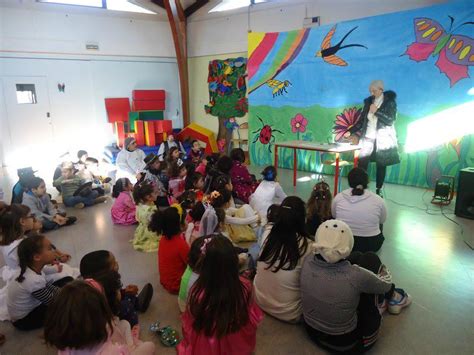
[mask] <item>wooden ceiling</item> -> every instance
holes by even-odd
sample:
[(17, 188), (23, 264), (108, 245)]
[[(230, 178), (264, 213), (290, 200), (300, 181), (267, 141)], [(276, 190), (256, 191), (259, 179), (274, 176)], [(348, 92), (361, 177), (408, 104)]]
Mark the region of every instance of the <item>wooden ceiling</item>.
[[(195, 12), (205, 5), (210, 1), (208, 0), (195, 0), (194, 3), (193, 3), (184, 9), (184, 14), (186, 18), (190, 16)], [(164, 0), (152, 0), (153, 3), (159, 6), (164, 9), (165, 9)]]

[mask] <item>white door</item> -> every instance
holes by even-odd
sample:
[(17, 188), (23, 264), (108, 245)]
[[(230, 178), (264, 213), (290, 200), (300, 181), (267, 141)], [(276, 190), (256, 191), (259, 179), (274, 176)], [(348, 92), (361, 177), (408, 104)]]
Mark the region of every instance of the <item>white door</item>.
[(7, 129), (7, 136), (11, 139), (3, 144), (5, 161), (7, 166), (14, 166), (18, 167), (27, 166), (39, 167), (47, 157), (49, 152), (53, 147), (53, 140), (54, 136), (50, 110), (50, 104), (46, 77), (6, 76), (2, 78), (4, 98), (6, 107), (6, 121), (3, 127)]

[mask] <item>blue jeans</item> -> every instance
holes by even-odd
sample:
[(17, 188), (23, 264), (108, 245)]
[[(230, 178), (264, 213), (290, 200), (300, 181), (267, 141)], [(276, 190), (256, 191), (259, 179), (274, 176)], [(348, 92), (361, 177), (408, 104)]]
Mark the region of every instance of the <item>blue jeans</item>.
[(99, 193), (97, 191), (93, 190), (85, 197), (81, 196), (69, 196), (64, 198), (63, 200), (64, 204), (68, 207), (72, 207), (79, 203), (84, 203), (85, 206), (90, 206), (94, 205), (94, 200), (98, 197)]

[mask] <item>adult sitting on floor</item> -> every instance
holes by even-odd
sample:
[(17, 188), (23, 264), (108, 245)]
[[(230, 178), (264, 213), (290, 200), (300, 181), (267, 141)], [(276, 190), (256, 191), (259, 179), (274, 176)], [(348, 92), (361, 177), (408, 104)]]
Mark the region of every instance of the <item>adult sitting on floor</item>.
[(116, 178), (120, 178), (124, 177), (129, 178), (132, 183), (135, 183), (137, 180), (137, 175), (143, 171), (146, 165), (144, 161), (145, 157), (145, 153), (140, 149), (137, 148), (137, 143), (135, 139), (131, 137), (127, 137), (124, 142), (124, 146), (122, 150), (118, 153), (116, 161), (117, 169), (118, 167)]

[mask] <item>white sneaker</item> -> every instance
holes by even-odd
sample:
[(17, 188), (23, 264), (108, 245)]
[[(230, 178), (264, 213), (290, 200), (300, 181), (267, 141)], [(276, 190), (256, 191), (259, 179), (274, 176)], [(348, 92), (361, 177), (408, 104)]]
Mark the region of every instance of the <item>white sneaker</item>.
[(393, 295), (391, 300), (389, 302), (388, 309), (388, 313), (396, 315), (400, 314), (402, 309), (410, 305), (412, 301), (412, 297), (402, 289), (398, 288), (396, 288)]

